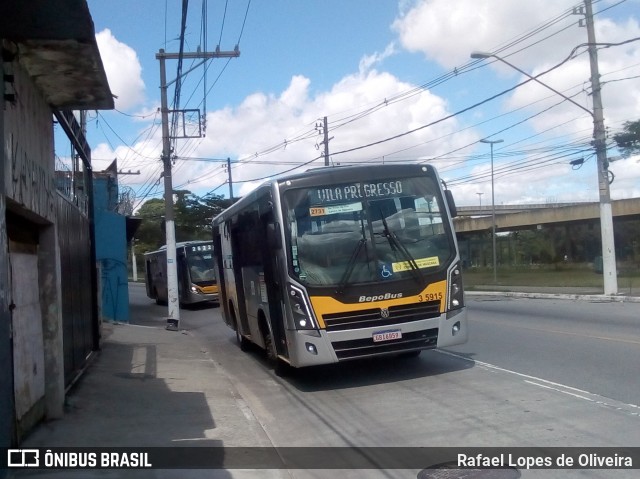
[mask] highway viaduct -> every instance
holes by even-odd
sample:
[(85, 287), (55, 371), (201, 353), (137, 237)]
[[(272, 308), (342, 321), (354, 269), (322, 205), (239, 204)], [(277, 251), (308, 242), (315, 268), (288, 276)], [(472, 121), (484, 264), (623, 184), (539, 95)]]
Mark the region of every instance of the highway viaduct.
[[(600, 217), (600, 208), (597, 202), (573, 203), (534, 205), (496, 205), (496, 231), (501, 232), (536, 228), (540, 225), (565, 225), (575, 222), (585, 223), (599, 221)], [(454, 219), (454, 225), (457, 235), (491, 230), (492, 226), (491, 206), (481, 208), (477, 207), (458, 207), (458, 217)], [(612, 201), (612, 213), (615, 221), (625, 219), (640, 219), (640, 198), (633, 198)]]

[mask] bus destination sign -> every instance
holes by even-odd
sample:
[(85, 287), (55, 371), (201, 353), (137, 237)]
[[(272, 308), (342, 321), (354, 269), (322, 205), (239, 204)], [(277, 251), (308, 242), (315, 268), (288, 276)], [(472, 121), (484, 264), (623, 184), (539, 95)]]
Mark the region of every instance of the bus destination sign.
[(309, 192), (311, 204), (326, 204), (346, 201), (359, 200), (369, 198), (384, 198), (400, 196), (406, 189), (402, 181), (397, 180), (393, 181), (371, 182), (362, 182), (311, 189)]

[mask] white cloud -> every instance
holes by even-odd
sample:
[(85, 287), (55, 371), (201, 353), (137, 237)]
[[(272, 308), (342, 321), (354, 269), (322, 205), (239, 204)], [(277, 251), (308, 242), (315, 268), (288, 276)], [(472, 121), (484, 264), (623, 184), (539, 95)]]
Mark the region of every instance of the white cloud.
[[(395, 140), (347, 154), (336, 155), (332, 153), (371, 143), (417, 128), (449, 115), (447, 101), (427, 91), (418, 92), (412, 99), (396, 104), (390, 102), (385, 106), (380, 99), (411, 90), (415, 86), (403, 82), (389, 73), (372, 70), (346, 76), (329, 91), (321, 93), (314, 97), (309, 94), (310, 79), (295, 75), (286, 89), (280, 95), (255, 93), (247, 97), (240, 105), (210, 112), (207, 119), (207, 137), (200, 141), (190, 155), (196, 157), (240, 159), (241, 163), (232, 169), (234, 183), (242, 194), (259, 184), (256, 179), (276, 174), (316, 159), (309, 166), (322, 166), (322, 136), (315, 129), (315, 125), (324, 115), (328, 116), (330, 132), (330, 156), (333, 163), (364, 162), (383, 157), (395, 160), (412, 161), (437, 155), (470, 141), (471, 134), (448, 135), (460, 128), (454, 118)], [(184, 162), (174, 175), (176, 184), (191, 180), (189, 187), (194, 190), (208, 190), (225, 183), (228, 174), (218, 165), (199, 162)], [(375, 113), (364, 117), (356, 122), (348, 122), (350, 115), (361, 112), (367, 106), (380, 108)], [(178, 155), (190, 149), (186, 144), (180, 143)], [(292, 141), (304, 133), (310, 134), (304, 141)], [(266, 155), (260, 155), (272, 147), (277, 151)], [(226, 186), (217, 191), (227, 193)], [(395, 153), (407, 148), (412, 148), (406, 152)]]
[[(494, 51), (571, 9), (576, 3), (572, 0), (534, 0), (527, 2), (514, 2), (510, 0), (421, 0), (394, 22), (393, 27), (398, 34), (400, 44), (409, 51), (419, 52), (448, 69), (468, 63), (472, 51)], [(603, 83), (603, 97), (606, 119), (611, 126), (640, 116), (640, 80), (636, 79), (607, 85), (607, 81), (622, 77), (637, 76), (640, 59), (640, 41), (625, 45), (599, 49), (599, 68)], [(579, 15), (569, 15), (545, 33), (559, 32), (552, 37), (537, 36), (502, 53), (513, 64), (532, 75), (545, 71), (566, 59), (574, 47), (587, 42), (586, 29), (578, 26)], [(567, 95), (578, 93), (574, 100), (592, 110), (589, 80), (591, 76), (588, 58), (583, 47), (577, 51), (582, 54), (539, 79)], [(636, 18), (626, 18), (622, 23), (612, 20), (606, 11), (596, 17), (596, 39), (598, 43), (616, 43), (640, 37), (640, 26)], [(521, 107), (544, 97), (551, 96), (548, 104), (557, 100), (550, 91), (534, 82), (517, 89), (506, 105), (509, 109)], [(580, 113), (576, 106), (566, 103), (562, 108), (554, 109), (552, 114), (541, 116), (532, 123), (539, 128), (565, 120)], [(513, 76), (514, 82), (527, 79), (512, 68), (496, 61), (491, 65), (498, 76)], [(576, 130), (583, 130), (585, 121), (576, 124)]]
[(631, 157), (614, 161), (610, 165), (610, 169), (616, 177), (611, 185), (611, 196), (613, 200), (618, 199), (635, 198), (640, 197), (640, 155), (636, 155)]
[(116, 108), (126, 111), (145, 102), (145, 87), (142, 77), (142, 69), (136, 52), (129, 46), (117, 40), (108, 28), (96, 34), (96, 39), (112, 93), (116, 96), (115, 100)]
[(376, 65), (381, 63), (385, 59), (393, 55), (396, 51), (395, 44), (391, 43), (385, 49), (382, 53), (376, 52), (371, 55), (365, 55), (360, 61), (359, 68), (360, 74), (368, 71)]
[[(259, 183), (259, 178), (270, 176), (316, 159), (309, 166), (322, 166), (322, 136), (313, 127), (325, 115), (329, 120), (331, 161), (338, 163), (376, 161), (416, 161), (455, 151), (462, 157), (470, 151), (459, 149), (478, 140), (480, 134), (472, 128), (461, 130), (464, 119), (452, 118), (391, 141), (343, 154), (337, 152), (372, 143), (422, 127), (450, 115), (451, 107), (445, 98), (426, 90), (417, 90), (413, 98), (394, 104), (393, 98), (417, 87), (391, 73), (379, 70), (382, 61), (402, 48), (419, 53), (448, 69), (467, 63), (472, 50), (494, 50), (575, 5), (575, 0), (533, 0), (527, 3), (508, 0), (401, 0), (400, 5), (401, 16), (392, 24), (399, 37), (383, 51), (362, 56), (355, 73), (347, 74), (327, 91), (312, 93), (312, 79), (292, 73), (289, 85), (280, 92), (253, 92), (240, 103), (209, 112), (207, 118), (207, 136), (199, 140), (178, 140), (176, 151), (178, 156), (221, 159), (229, 157), (235, 163), (232, 172), (236, 193), (246, 194)], [(592, 160), (576, 172), (566, 164), (554, 165), (531, 172), (506, 176), (496, 175), (496, 203), (597, 200), (596, 163)], [(639, 75), (640, 47), (639, 43), (599, 50), (607, 124), (618, 129), (623, 121), (640, 117), (640, 85), (637, 79), (619, 80)], [(97, 35), (113, 93), (120, 96), (116, 103), (119, 109), (144, 105), (144, 90), (139, 62), (135, 53), (106, 30)], [(586, 30), (577, 26), (578, 17), (567, 17), (562, 25), (568, 27), (561, 33), (508, 59), (534, 76), (564, 59), (575, 45), (586, 42)], [(174, 171), (174, 184), (201, 194), (219, 187), (215, 192), (228, 195), (227, 174), (221, 161), (203, 162), (178, 159)], [(568, 95), (581, 92), (573, 99), (590, 110), (592, 100), (588, 93), (589, 64), (586, 55), (581, 55), (540, 79)], [(157, 181), (159, 177), (159, 131), (155, 129), (153, 138), (133, 147), (145, 157), (138, 157), (129, 149), (120, 147), (113, 152), (103, 144), (96, 148), (125, 159), (123, 168), (128, 168), (127, 162), (142, 169), (141, 176), (126, 178), (127, 184)], [(617, 177), (611, 189), (614, 198), (638, 195), (639, 163), (626, 160), (611, 165)], [(638, 21), (632, 18), (616, 23), (605, 18), (597, 22), (598, 42), (617, 42), (640, 36)], [(511, 110), (548, 96), (548, 105), (561, 99), (540, 85), (531, 83), (518, 89), (504, 102), (503, 108)], [(577, 106), (566, 103), (530, 121), (529, 125), (540, 131), (583, 114)], [(490, 198), (490, 182), (488, 178), (454, 188), (458, 204), (477, 204), (479, 191), (484, 205)], [(512, 85), (524, 79), (513, 69), (497, 63), (485, 69), (488, 79), (507, 77)], [(447, 163), (441, 160), (435, 162), (444, 178), (459, 176), (466, 165), (456, 165), (458, 158)], [(592, 125), (591, 117), (585, 117), (566, 126), (564, 132), (589, 131)], [(467, 104), (473, 103), (474, 85), (465, 85)], [(476, 169), (487, 173), (488, 160)], [(359, 115), (358, 121), (348, 122), (352, 115)], [(543, 109), (538, 103), (530, 112)]]
[[(511, 0), (417, 0), (410, 4), (405, 3), (393, 26), (398, 36), (398, 46), (412, 52), (418, 52), (448, 70), (469, 63), (471, 51), (497, 51), (525, 33), (530, 32), (578, 4), (572, 0), (534, 0), (527, 2), (515, 2)], [(556, 165), (526, 173), (498, 179), (496, 183), (496, 202), (534, 202), (587, 200), (596, 201), (598, 197), (595, 161), (591, 158), (580, 171), (572, 171), (568, 165)], [(640, 41), (598, 50), (599, 70), (601, 78), (605, 123), (612, 133), (620, 129), (624, 121), (640, 118)], [(579, 15), (569, 15), (542, 35), (534, 36), (528, 41), (507, 49), (500, 55), (532, 76), (545, 71), (565, 60), (575, 46), (587, 43), (587, 30), (578, 26)], [(579, 55), (539, 79), (592, 112), (591, 73), (586, 48), (578, 49)], [(554, 134), (566, 133), (590, 139), (593, 129), (592, 116), (566, 100), (563, 104), (528, 120), (526, 124), (539, 133), (562, 123)], [(636, 16), (614, 20), (617, 9), (606, 10), (606, 4), (594, 11), (603, 10), (594, 18), (597, 43), (616, 43), (640, 37), (640, 26)], [(504, 112), (525, 107), (530, 114), (537, 113), (563, 99), (538, 83), (531, 82), (514, 91), (501, 105)], [(611, 187), (612, 198), (625, 198), (638, 194), (639, 163), (630, 160), (615, 162), (611, 167), (617, 177)], [(461, 204), (478, 204), (478, 193), (483, 192), (483, 201), (490, 199), (490, 183), (488, 179), (457, 186), (456, 196)], [(514, 85), (528, 78), (512, 68), (495, 60), (490, 67), (496, 80), (507, 78)], [(551, 31), (559, 32), (550, 38), (544, 38)], [(480, 169), (489, 170), (486, 162)]]
[[(535, 27), (547, 22), (555, 13), (559, 14), (576, 3), (572, 0), (531, 0), (527, 2), (515, 2), (511, 0), (457, 0), (453, 3), (449, 0), (421, 0), (394, 22), (393, 26), (403, 47), (410, 51), (421, 52), (428, 58), (436, 61), (448, 69), (469, 62), (471, 51), (491, 51), (496, 49)], [(559, 44), (572, 44), (572, 42), (565, 43), (568, 37), (581, 36), (576, 25), (575, 31), (562, 34), (555, 39), (556, 48), (546, 47), (549, 51), (556, 50)], [(577, 17), (570, 21), (577, 22)]]

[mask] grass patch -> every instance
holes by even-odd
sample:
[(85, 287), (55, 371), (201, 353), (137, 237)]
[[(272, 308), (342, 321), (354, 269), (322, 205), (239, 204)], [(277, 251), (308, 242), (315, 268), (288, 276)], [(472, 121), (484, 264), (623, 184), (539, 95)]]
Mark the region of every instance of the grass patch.
[[(584, 287), (603, 288), (603, 275), (594, 272), (593, 267), (587, 264), (579, 265), (561, 263), (552, 265), (535, 265), (515, 267), (511, 266), (507, 267), (498, 266), (497, 273), (497, 285), (504, 286), (564, 287)], [(464, 286), (471, 289), (475, 286), (494, 284), (494, 277), (492, 269), (488, 268), (468, 268), (463, 271)], [(640, 269), (636, 267), (618, 267), (618, 284), (620, 289), (640, 288)]]

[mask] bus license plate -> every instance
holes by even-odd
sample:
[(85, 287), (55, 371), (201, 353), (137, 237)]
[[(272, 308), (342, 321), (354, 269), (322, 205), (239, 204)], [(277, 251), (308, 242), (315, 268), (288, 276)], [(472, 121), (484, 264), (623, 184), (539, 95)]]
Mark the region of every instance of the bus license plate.
[(373, 342), (380, 342), (394, 340), (402, 338), (402, 333), (400, 329), (395, 330), (390, 330), (380, 331), (373, 333)]

